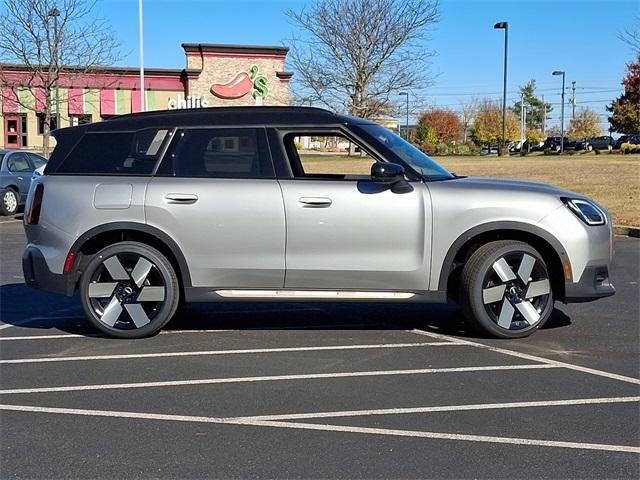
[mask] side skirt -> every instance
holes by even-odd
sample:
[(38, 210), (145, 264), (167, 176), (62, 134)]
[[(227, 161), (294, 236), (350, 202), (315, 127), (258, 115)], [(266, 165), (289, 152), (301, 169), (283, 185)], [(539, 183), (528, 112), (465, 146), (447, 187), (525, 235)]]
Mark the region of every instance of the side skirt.
[(447, 296), (445, 291), (368, 291), (346, 290), (335, 291), (329, 290), (300, 290), (278, 289), (218, 289), (206, 287), (186, 287), (185, 292), (185, 299), (187, 303), (236, 301), (279, 302), (339, 302), (343, 301), (360, 302), (406, 302), (429, 303), (446, 303)]

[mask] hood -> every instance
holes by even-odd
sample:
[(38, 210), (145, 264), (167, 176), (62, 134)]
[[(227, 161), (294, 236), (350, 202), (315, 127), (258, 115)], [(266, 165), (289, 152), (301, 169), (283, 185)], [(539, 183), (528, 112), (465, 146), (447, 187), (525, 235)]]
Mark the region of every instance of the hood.
[(493, 191), (500, 190), (515, 192), (525, 192), (545, 194), (556, 196), (569, 196), (575, 198), (584, 198), (584, 196), (568, 190), (553, 186), (548, 184), (528, 181), (513, 179), (501, 179), (490, 177), (465, 177), (454, 180), (460, 187), (483, 190), (484, 189)]

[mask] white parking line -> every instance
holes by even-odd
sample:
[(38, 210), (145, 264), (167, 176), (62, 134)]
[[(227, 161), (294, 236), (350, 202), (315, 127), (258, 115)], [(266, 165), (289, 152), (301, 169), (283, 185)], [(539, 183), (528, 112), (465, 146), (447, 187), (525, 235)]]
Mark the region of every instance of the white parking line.
[(324, 351), (345, 350), (387, 349), (398, 348), (413, 348), (429, 346), (458, 346), (463, 344), (459, 343), (438, 341), (438, 342), (392, 344), (379, 344), (320, 346), (268, 348), (252, 349), (221, 350), (199, 351), (164, 352), (153, 353), (123, 354), (81, 356), (63, 357), (52, 357), (9, 359), (0, 360), (0, 364), (17, 364), (83, 361), (134, 359), (173, 357), (206, 356), (273, 353), (290, 352)]
[[(75, 338), (107, 338), (103, 335), (92, 333), (87, 334), (62, 334), (40, 335), (15, 336), (7, 337), (0, 337), (0, 341), (18, 341), (58, 339)], [(159, 334), (176, 334), (199, 333), (216, 333), (236, 331), (238, 330), (218, 329), (216, 330), (212, 329), (207, 330), (168, 330), (159, 332)]]
[(423, 369), (372, 371), (322, 373), (245, 377), (184, 380), (128, 383), (110, 384), (101, 384), (66, 386), (8, 389), (0, 390), (0, 394), (23, 394), (102, 390), (165, 387), (203, 385), (220, 384), (302, 380), (384, 376), (411, 375), (442, 373), (473, 372), (490, 371), (559, 368), (553, 365), (537, 364), (526, 364), (524, 365), (505, 365), (474, 367), (429, 368)]
[(640, 396), (632, 396), (630, 397), (616, 397), (575, 399), (540, 401), (478, 404), (465, 404), (438, 406), (398, 408), (340, 411), (317, 412), (290, 414), (266, 415), (235, 417), (240, 419), (261, 420), (292, 420), (349, 417), (384, 415), (413, 414), (419, 413), (452, 412), (521, 408), (587, 405), (625, 403), (640, 402)]
[(609, 372), (568, 363), (506, 349), (483, 344), (446, 335), (438, 334), (418, 329), (408, 330), (416, 334), (438, 339), (452, 341), (463, 344), (480, 348), (494, 352), (532, 361), (540, 362), (552, 366), (569, 369), (625, 382), (640, 385), (640, 379), (626, 376)]
[(631, 453), (640, 454), (640, 447), (631, 446), (557, 441), (522, 438), (475, 435), (436, 432), (359, 427), (289, 422), (263, 421), (249, 419), (175, 415), (135, 412), (77, 409), (0, 404), (0, 410), (39, 413), (102, 417), (201, 423), (255, 426), (351, 433), (406, 437), (411, 437), (457, 441), (464, 441), (559, 448), (579, 449)]

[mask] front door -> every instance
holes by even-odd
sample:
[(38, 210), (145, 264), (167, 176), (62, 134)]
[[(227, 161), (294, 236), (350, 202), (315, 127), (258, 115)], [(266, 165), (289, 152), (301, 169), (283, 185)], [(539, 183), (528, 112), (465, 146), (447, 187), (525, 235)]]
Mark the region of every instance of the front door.
[(21, 120), (20, 116), (7, 115), (4, 119), (4, 126), (5, 148), (21, 148)]
[(145, 206), (147, 221), (170, 235), (183, 252), (189, 268), (193, 287), (281, 289), (284, 282), (285, 240), (285, 219), (281, 193), (268, 150), (264, 129), (193, 128), (178, 131), (155, 176), (148, 184)]
[(285, 289), (355, 290), (364, 291), (406, 291), (427, 290), (430, 266), (430, 198), (426, 187), (421, 182), (412, 182), (410, 191), (396, 192), (390, 186), (371, 181), (370, 170), (376, 159), (366, 154), (363, 148), (338, 135), (330, 136), (320, 133), (298, 136), (293, 134), (284, 136), (285, 147), (293, 172), (294, 179), (280, 180), (286, 209), (287, 229), (286, 272)]

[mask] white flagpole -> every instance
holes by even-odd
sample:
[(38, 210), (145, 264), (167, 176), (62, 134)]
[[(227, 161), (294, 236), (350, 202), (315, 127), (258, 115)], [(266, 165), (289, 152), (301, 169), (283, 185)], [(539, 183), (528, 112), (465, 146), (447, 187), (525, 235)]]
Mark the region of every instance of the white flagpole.
[(144, 69), (144, 55), (143, 32), (143, 0), (139, 0), (139, 39), (140, 61), (140, 83), (141, 101), (140, 107), (142, 112), (145, 112), (147, 109), (147, 105), (145, 88)]

